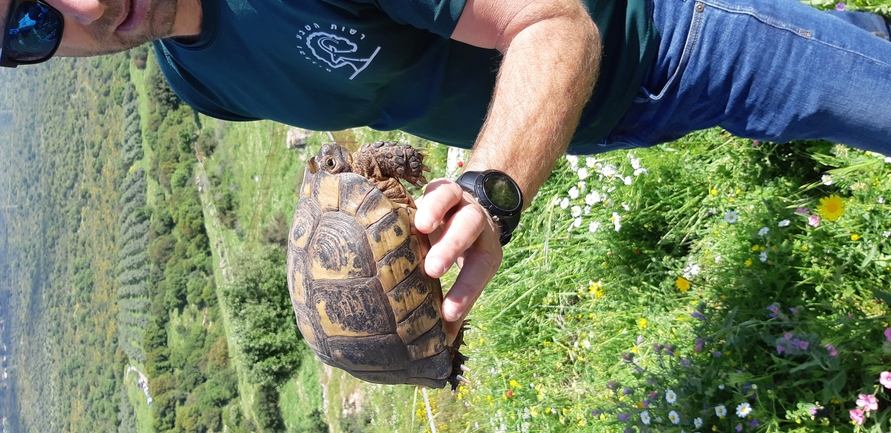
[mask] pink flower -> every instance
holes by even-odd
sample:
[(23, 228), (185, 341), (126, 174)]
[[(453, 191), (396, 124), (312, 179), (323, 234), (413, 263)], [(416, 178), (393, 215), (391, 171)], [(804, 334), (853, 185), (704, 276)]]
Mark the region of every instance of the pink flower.
[(831, 344), (826, 344), (826, 349), (828, 350), (830, 357), (834, 357), (838, 355), (836, 348)]
[(814, 214), (808, 217), (808, 224), (811, 226), (815, 227), (819, 227), (820, 225), (820, 218), (818, 215)]
[(880, 373), (880, 384), (884, 386), (886, 388), (891, 389), (891, 372), (887, 371), (885, 371)]
[(839, 11), (844, 11), (846, 8), (846, 4), (844, 3), (838, 3), (835, 7), (836, 10)]
[(891, 341), (891, 328), (886, 328), (884, 332), (884, 334), (886, 338), (890, 343)]
[(857, 425), (862, 425), (865, 420), (864, 412), (862, 410), (858, 409), (853, 409), (849, 411), (850, 417), (853, 423)]
[(810, 213), (809, 209), (801, 207), (799, 207), (793, 212), (796, 214), (805, 215), (809, 215)]
[(802, 350), (807, 350), (809, 343), (806, 341), (802, 340), (797, 343), (798, 348)]
[(878, 405), (876, 397), (872, 395), (866, 394), (859, 394), (859, 397), (856, 401), (857, 406), (866, 412), (878, 410)]

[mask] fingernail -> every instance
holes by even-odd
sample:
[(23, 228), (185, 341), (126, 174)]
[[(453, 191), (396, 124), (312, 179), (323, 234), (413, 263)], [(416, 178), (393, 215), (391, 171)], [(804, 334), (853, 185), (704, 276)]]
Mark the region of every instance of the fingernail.
[(449, 301), (445, 301), (443, 305), (442, 310), (443, 319), (448, 322), (452, 322), (457, 321), (460, 317), (460, 312), (457, 305)]
[(425, 269), (430, 277), (436, 278), (440, 277), (446, 273), (446, 269), (443, 262), (437, 257), (433, 256), (429, 256), (426, 258)]
[(426, 215), (422, 214), (416, 214), (414, 221), (415, 227), (420, 231), (426, 233), (432, 230), (432, 221)]

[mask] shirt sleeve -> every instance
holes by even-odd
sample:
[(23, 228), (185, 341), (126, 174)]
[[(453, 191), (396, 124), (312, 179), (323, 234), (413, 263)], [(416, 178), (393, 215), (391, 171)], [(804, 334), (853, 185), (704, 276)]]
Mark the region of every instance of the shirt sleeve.
[(466, 0), (323, 0), (327, 3), (344, 6), (349, 3), (354, 4), (372, 5), (386, 14), (397, 23), (424, 29), (443, 37), (450, 38), (460, 17), (465, 5)]

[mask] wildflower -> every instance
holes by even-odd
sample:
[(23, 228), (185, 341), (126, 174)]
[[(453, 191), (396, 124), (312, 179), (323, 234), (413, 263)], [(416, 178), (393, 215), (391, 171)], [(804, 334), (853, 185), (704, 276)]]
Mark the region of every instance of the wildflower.
[(763, 227), (757, 232), (758, 236), (763, 237), (767, 236), (767, 235), (769, 232), (769, 228), (767, 227)]
[(861, 237), (857, 234), (852, 234), (851, 236), (851, 240), (854, 241), (858, 241), (860, 238)]
[(638, 322), (639, 328), (642, 329), (646, 328), (647, 324), (647, 319), (643, 318), (640, 318)]
[(601, 196), (599, 192), (595, 191), (593, 191), (588, 194), (587, 194), (585, 198), (585, 202), (588, 206), (592, 206), (597, 203), (601, 200)]
[(886, 388), (891, 390), (891, 372), (888, 371), (884, 371), (880, 373), (880, 384)]
[(724, 405), (720, 405), (715, 407), (715, 413), (718, 417), (723, 419), (727, 414), (726, 408)]
[(874, 395), (864, 394), (861, 393), (856, 401), (858, 408), (863, 408), (864, 412), (875, 411), (878, 409), (878, 403), (876, 398)]
[(614, 227), (616, 232), (620, 231), (621, 227), (622, 227), (621, 223), (621, 219), (620, 215), (616, 212), (613, 212), (612, 215), (611, 220), (613, 221)]
[(577, 186), (574, 186), (569, 189), (568, 193), (570, 198), (573, 200), (577, 199), (579, 196), (580, 192)]
[(675, 283), (676, 287), (683, 293), (685, 293), (690, 289), (691, 285), (690, 281), (685, 278), (682, 276), (678, 276)]
[(644, 411), (640, 413), (640, 418), (642, 423), (649, 426), (651, 419), (648, 412), (648, 411)]
[(885, 203), (885, 199), (882, 197), (878, 197), (877, 199), (877, 203), (879, 204), (883, 204)]
[(677, 397), (676, 393), (672, 390), (667, 390), (666, 393), (666, 401), (671, 404), (675, 403), (677, 399)]
[(786, 219), (783, 220), (782, 220), (778, 223), (778, 227), (788, 227), (790, 224), (790, 220)]
[[(831, 357), (834, 357), (838, 355), (836, 348), (831, 344), (826, 344), (826, 348), (829, 353), (830, 358)], [(888, 383), (891, 384), (891, 382)]]
[(668, 417), (672, 424), (678, 425), (680, 422), (680, 417), (676, 411), (673, 410), (669, 412)]
[(801, 207), (798, 207), (794, 212), (795, 214), (804, 215), (809, 215), (810, 213), (809, 209)]
[(865, 415), (863, 411), (859, 409), (853, 409), (849, 411), (850, 417), (853, 423), (857, 425), (862, 425), (865, 420)]
[(589, 232), (593, 233), (597, 232), (597, 231), (601, 225), (601, 223), (596, 221), (591, 221), (588, 228), (589, 230)]
[(744, 264), (745, 264), (746, 267), (750, 267), (753, 263), (754, 262), (750, 259), (747, 259)]
[(585, 162), (586, 166), (589, 168), (594, 168), (597, 162), (596, 158), (592, 157), (586, 157)]
[(577, 173), (580, 179), (583, 180), (587, 178), (589, 174), (587, 168), (583, 167), (579, 168), (579, 169)]
[(698, 417), (693, 420), (694, 426), (697, 429), (702, 427), (703, 423), (703, 421), (701, 417)]
[(817, 209), (820, 216), (831, 221), (836, 221), (844, 214), (845, 208), (845, 202), (837, 195), (831, 195), (820, 199), (820, 204)]
[(571, 211), (571, 216), (574, 218), (581, 216), (582, 212), (582, 208), (579, 206), (572, 206)]
[(562, 209), (567, 209), (569, 206), (570, 202), (568, 198), (564, 197), (560, 202), (559, 204)]
[(891, 231), (883, 231), (882, 235), (886, 238), (891, 237)]
[(886, 338), (890, 343), (891, 341), (891, 328), (887, 328), (884, 330), (884, 334)]
[(808, 342), (804, 340), (801, 340), (797, 342), (797, 344), (798, 348), (802, 350), (807, 350), (809, 344)]
[(742, 402), (737, 406), (736, 411), (736, 415), (740, 418), (746, 418), (752, 411), (752, 409), (748, 402)]
[(630, 388), (626, 386), (627, 387), (623, 387), (623, 395), (631, 395), (633, 392), (634, 391)]
[(567, 155), (566, 158), (567, 160), (570, 164), (572, 170), (574, 171), (578, 169), (578, 165), (579, 157), (575, 155)]
[(785, 351), (785, 347), (780, 345), (778, 345), (776, 346), (777, 354), (781, 354)]
[(697, 311), (693, 311), (695, 312), (691, 313), (691, 317), (698, 320), (703, 321), (705, 320), (705, 316), (699, 312)]
[(694, 350), (697, 352), (701, 351), (703, 348), (703, 339), (701, 338), (697, 338), (696, 337)]
[(808, 224), (813, 227), (819, 227), (820, 225), (820, 217), (815, 214), (808, 217)]
[(821, 177), (821, 180), (824, 185), (828, 186), (833, 184), (832, 176), (827, 174)]
[(742, 425), (741, 424), (737, 424), (735, 427), (735, 430), (739, 433), (741, 433), (743, 429)]
[(838, 3), (837, 5), (836, 3), (835, 9), (838, 11), (844, 11), (846, 8), (846, 4), (844, 3)]
[(577, 217), (573, 220), (572, 227), (573, 227), (577, 228), (581, 226), (582, 222), (582, 218), (581, 217)]
[(768, 258), (767, 252), (761, 252), (759, 255), (759, 260), (762, 262), (766, 262)]
[(772, 315), (769, 317), (775, 317), (776, 313), (777, 315), (779, 311), (779, 306), (775, 303), (765, 308), (770, 311), (771, 311)]

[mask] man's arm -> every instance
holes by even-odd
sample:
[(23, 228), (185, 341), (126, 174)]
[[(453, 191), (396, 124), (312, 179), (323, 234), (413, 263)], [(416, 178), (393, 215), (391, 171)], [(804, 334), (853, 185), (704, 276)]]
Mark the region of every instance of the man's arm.
[[(576, 127), (584, 105), (590, 97), (597, 74), (601, 49), (599, 33), (579, 0), (468, 0), (452, 36), (456, 40), (481, 47), (498, 49), (504, 55), (487, 119), (476, 141), (472, 157), (465, 170), (498, 169), (510, 175), (519, 185), (528, 204), (548, 177), (557, 159), (564, 153)], [(440, 277), (455, 262), (462, 268), (458, 278), (444, 300), (443, 311), (450, 339), (455, 336), (462, 320), (501, 264), (502, 252), (496, 226), (474, 199), (452, 181), (438, 180), (428, 185), (416, 219), (417, 228), (426, 234), (442, 228), (427, 257), (425, 268), (432, 277)]]

